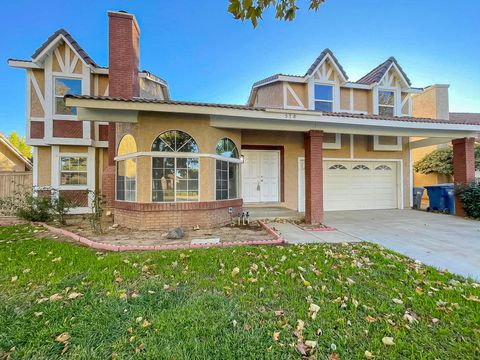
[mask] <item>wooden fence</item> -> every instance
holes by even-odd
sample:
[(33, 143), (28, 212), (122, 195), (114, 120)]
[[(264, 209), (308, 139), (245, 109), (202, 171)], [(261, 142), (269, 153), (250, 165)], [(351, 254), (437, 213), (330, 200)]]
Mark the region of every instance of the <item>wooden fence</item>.
[(10, 173), (0, 173), (0, 198), (11, 196), (16, 192), (20, 191), (23, 192), (32, 190), (32, 172), (12, 172)]

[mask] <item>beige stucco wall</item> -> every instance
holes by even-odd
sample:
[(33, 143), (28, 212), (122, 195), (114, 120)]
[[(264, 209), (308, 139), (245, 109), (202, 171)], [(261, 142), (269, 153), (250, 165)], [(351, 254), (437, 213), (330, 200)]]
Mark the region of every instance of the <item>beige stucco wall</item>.
[(360, 111), (368, 113), (372, 113), (373, 111), (372, 96), (371, 91), (367, 90), (355, 89), (353, 91), (354, 106), (354, 110), (356, 111)]
[(283, 108), (284, 104), (283, 103), (283, 84), (284, 83), (280, 82), (275, 83), (263, 86), (257, 90), (257, 94), (254, 102), (254, 106), (264, 107), (279, 108)]
[[(288, 83), (294, 92), (298, 97), (301, 101), (304, 107), (308, 109), (308, 91), (307, 84), (292, 83)], [(293, 106), (298, 106), (297, 102), (293, 99), (293, 95), (292, 97), (289, 92), (288, 95), (288, 105)]]
[(88, 153), (88, 147), (84, 146), (67, 145), (63, 145), (59, 147), (59, 152), (62, 153)]
[(5, 145), (2, 143), (0, 143), (0, 172), (17, 172), (26, 171), (26, 167), (24, 162)]
[(38, 186), (51, 186), (51, 147), (38, 147), (38, 159), (34, 159), (34, 161), (38, 161)]
[(342, 88), (344, 87), (340, 88), (340, 109), (343, 110), (349, 111), (350, 109), (350, 89), (348, 88)]
[(421, 93), (412, 95), (412, 115), (415, 117), (419, 117), (437, 119), (449, 119), (448, 85), (435, 85), (428, 87)]
[[(43, 118), (45, 115), (38, 96), (33, 85), (30, 88), (30, 116)], [(45, 88), (44, 69), (33, 69), (31, 74), (35, 79), (39, 86), (40, 91), (43, 97), (45, 96)]]

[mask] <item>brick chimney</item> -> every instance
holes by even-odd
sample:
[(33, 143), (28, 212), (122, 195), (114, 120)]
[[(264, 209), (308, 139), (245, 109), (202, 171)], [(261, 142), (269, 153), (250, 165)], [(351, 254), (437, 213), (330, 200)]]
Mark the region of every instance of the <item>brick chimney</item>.
[(113, 12), (108, 12), (109, 20), (109, 95), (115, 97), (131, 98), (139, 96), (139, 81), (138, 77), (139, 67), (139, 39), (140, 31), (134, 15), (124, 12)]
[[(139, 96), (139, 39), (140, 31), (134, 15), (122, 11), (118, 12), (108, 11), (109, 21), (109, 96), (129, 99)], [(104, 169), (102, 179), (102, 194), (109, 208), (114, 207), (115, 197), (115, 163), (114, 159), (116, 155), (116, 123), (113, 122), (108, 124), (108, 166)]]

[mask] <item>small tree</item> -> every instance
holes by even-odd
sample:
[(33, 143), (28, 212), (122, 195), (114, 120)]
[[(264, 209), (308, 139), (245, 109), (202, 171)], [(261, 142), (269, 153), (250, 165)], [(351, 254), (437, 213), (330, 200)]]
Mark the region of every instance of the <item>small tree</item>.
[(14, 147), (20, 151), (25, 157), (30, 158), (31, 158), (32, 154), (31, 153), (31, 148), (26, 142), (26, 138), (18, 135), (16, 131), (12, 131), (9, 136), (8, 139)]
[[(437, 149), (428, 154), (420, 160), (414, 163), (413, 168), (414, 171), (419, 173), (426, 174), (435, 173), (447, 175), (453, 175), (453, 149), (450, 145), (448, 147)], [(477, 170), (480, 170), (480, 144), (475, 145), (475, 166)]]
[(475, 218), (480, 219), (480, 180), (477, 180), (469, 184), (460, 184), (456, 186), (456, 192), (462, 204), (466, 214), (471, 217)]

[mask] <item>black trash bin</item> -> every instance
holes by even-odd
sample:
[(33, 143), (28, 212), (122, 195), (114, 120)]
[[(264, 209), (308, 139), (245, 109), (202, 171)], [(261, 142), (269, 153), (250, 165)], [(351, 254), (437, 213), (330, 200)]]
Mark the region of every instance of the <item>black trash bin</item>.
[(421, 207), (421, 203), (425, 188), (421, 187), (414, 187), (413, 190), (413, 204), (412, 208), (415, 209), (420, 209)]

